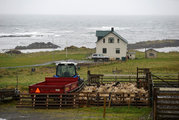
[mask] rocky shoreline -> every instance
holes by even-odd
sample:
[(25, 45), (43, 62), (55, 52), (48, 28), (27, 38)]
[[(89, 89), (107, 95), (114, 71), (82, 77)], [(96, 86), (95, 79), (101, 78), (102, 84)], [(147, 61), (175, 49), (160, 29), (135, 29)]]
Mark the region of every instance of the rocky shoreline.
[[(157, 48), (172, 47), (179, 47), (179, 40), (173, 39), (174, 40), (170, 40), (166, 39), (168, 40), (162, 40), (146, 41), (139, 42), (132, 44), (128, 44), (128, 50), (137, 49), (152, 48)], [(20, 50), (33, 49), (52, 49), (50, 48), (54, 49), (59, 48), (61, 47), (50, 42), (46, 43), (42, 42), (36, 42), (31, 44), (30, 44), (27, 46), (16, 46), (15, 49), (16, 51)], [(69, 48), (69, 49), (76, 48), (76, 46), (72, 46), (70, 47)]]
[(59, 48), (61, 47), (50, 42), (47, 43), (43, 42), (36, 42), (31, 44), (30, 44), (27, 46), (16, 46), (15, 49), (18, 50), (31, 49), (41, 49), (54, 48)]
[(128, 48), (129, 50), (133, 49), (137, 49), (150, 48), (157, 48), (172, 47), (179, 47), (179, 40), (174, 39), (172, 40), (167, 39), (165, 40), (160, 40), (148, 41), (138, 42), (134, 44), (128, 44)]

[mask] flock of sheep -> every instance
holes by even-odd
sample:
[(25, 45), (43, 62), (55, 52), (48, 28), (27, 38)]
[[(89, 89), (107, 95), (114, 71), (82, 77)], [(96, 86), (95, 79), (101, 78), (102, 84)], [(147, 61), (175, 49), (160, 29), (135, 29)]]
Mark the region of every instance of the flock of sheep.
[[(100, 98), (107, 97), (109, 101), (109, 97), (110, 99), (111, 97), (112, 101), (122, 102), (120, 101), (127, 102), (134, 102), (136, 99), (137, 98), (141, 101), (147, 101), (148, 99), (148, 91), (144, 90), (144, 88), (138, 88), (136, 87), (136, 83), (115, 82), (111, 82), (113, 83), (109, 83), (103, 84), (97, 87), (98, 86), (87, 86), (81, 91), (80, 96), (84, 96), (84, 93), (89, 93), (89, 96), (91, 93), (91, 95), (94, 99), (97, 95), (97, 92), (100, 97)], [(86, 99), (86, 97), (84, 97), (80, 99)]]

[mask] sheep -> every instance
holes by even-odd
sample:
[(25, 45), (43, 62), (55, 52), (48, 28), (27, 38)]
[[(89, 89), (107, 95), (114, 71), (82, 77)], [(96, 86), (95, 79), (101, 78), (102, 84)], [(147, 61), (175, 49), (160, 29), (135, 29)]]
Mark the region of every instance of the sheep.
[[(82, 91), (82, 92), (95, 93), (99, 93), (100, 97), (108, 97), (109, 95), (109, 93), (117, 93), (112, 95), (111, 94), (111, 98), (114, 103), (116, 101), (120, 103), (122, 99), (122, 98), (124, 94), (125, 99), (123, 99), (127, 102), (129, 102), (129, 98), (130, 98), (130, 102), (134, 102), (135, 100), (133, 99), (137, 96), (135, 95), (139, 95), (139, 97), (143, 97), (145, 100), (148, 96), (148, 91), (144, 90), (144, 88), (140, 88), (140, 89), (136, 87), (136, 83), (127, 83), (119, 82), (115, 83), (117, 82), (113, 82), (111, 83), (105, 84), (98, 86), (100, 87), (94, 86), (86, 86)], [(94, 97), (95, 95), (96, 94), (92, 95)], [(107, 94), (104, 94), (105, 92)], [(84, 99), (86, 99), (85, 96)], [(103, 94), (101, 94), (102, 92)]]

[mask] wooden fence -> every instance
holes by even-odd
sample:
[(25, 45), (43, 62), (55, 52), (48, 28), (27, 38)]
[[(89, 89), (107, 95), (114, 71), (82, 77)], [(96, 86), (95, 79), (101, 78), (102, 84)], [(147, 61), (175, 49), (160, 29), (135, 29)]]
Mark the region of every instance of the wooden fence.
[(153, 116), (154, 120), (167, 119), (178, 120), (179, 118), (179, 89), (167, 88), (167, 89), (165, 88), (161, 89), (163, 88), (158, 89), (160, 88), (154, 88), (154, 97), (153, 112)]
[(9, 89), (3, 88), (5, 89), (0, 89), (0, 101), (3, 101), (7, 98), (11, 97), (12, 98), (16, 98), (18, 96), (19, 92), (17, 89)]
[(104, 105), (104, 98), (106, 98), (106, 102), (105, 102), (109, 107), (112, 106), (121, 106), (125, 105), (140, 106), (144, 106), (149, 105), (149, 101), (148, 96), (143, 94), (117, 93), (68, 93), (64, 94), (21, 94), (20, 96), (20, 100), (18, 104), (17, 103), (17, 107), (22, 107), (29, 108), (27, 107), (34, 108), (63, 108), (68, 107), (73, 108), (87, 106), (100, 106)]
[[(138, 75), (134, 74), (126, 75), (121, 74), (123, 75), (119, 74), (91, 74), (89, 70), (88, 72), (88, 77), (87, 82), (90, 84), (100, 84), (114, 82), (137, 82), (137, 80), (139, 80), (141, 82), (145, 82), (146, 80), (146, 74), (142, 74)], [(137, 78), (138, 76), (138, 79)]]
[(152, 80), (155, 88), (156, 87), (179, 87), (179, 73), (177, 74), (152, 74)]

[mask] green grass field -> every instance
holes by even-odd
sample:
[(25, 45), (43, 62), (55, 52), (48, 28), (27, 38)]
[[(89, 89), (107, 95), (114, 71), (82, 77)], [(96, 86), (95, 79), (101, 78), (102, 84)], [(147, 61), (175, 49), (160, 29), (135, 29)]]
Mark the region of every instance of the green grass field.
[[(150, 68), (152, 73), (179, 73), (179, 52), (163, 53), (158, 53), (158, 57), (155, 59), (144, 59), (144, 52), (136, 52), (136, 58), (138, 59), (133, 60), (129, 60), (124, 62), (118, 61), (99, 64), (95, 66), (82, 66), (78, 72), (82, 78), (86, 79), (88, 70), (95, 74), (112, 74), (112, 70), (116, 69), (121, 70), (121, 74), (136, 74), (136, 67), (145, 68)], [(12, 55), (6, 54), (0, 54), (0, 67), (18, 66), (27, 65), (39, 64), (51, 61), (72, 59), (79, 60), (86, 60), (87, 56), (95, 52), (95, 49), (77, 48), (73, 47), (68, 50), (68, 56), (66, 59), (65, 51), (43, 52), (27, 54), (21, 54), (17, 55), (13, 54)], [(28, 92), (28, 86), (39, 82), (44, 81), (45, 77), (52, 77), (55, 73), (55, 65), (48, 65), (44, 66), (35, 67), (37, 70), (33, 73), (31, 73), (31, 67), (22, 68), (6, 69), (0, 69), (0, 88), (12, 88), (16, 87), (17, 80), (18, 78), (18, 88), (23, 92)], [(131, 120), (131, 119), (136, 120), (140, 119), (142, 117), (146, 116), (150, 113), (151, 109), (146, 107), (142, 108), (130, 107), (128, 110), (128, 107), (113, 107), (111, 108), (107, 108), (106, 119), (110, 119)], [(84, 114), (80, 114), (80, 118), (85, 120), (96, 119), (102, 119), (103, 109), (102, 107), (92, 107), (88, 108), (84, 108), (69, 110), (62, 110), (68, 112), (73, 112), (77, 114), (82, 113)], [(41, 114), (48, 114), (48, 112), (41, 110), (36, 110), (35, 112)], [(55, 116), (59, 117), (54, 113), (61, 112), (58, 110), (52, 110)], [(0, 106), (4, 109), (3, 105)], [(25, 111), (25, 112), (29, 113), (29, 111)], [(31, 113), (35, 111), (30, 111)]]
[(71, 46), (73, 47), (68, 48), (67, 57), (66, 56), (66, 52), (65, 50), (61, 51), (45, 52), (32, 53), (26, 54), (0, 54), (0, 67), (10, 67), (15, 66), (30, 65), (44, 63), (51, 61), (64, 60), (70, 59), (81, 60), (85, 59), (91, 54), (95, 52), (95, 50), (81, 47), (83, 48), (78, 48)]
[[(93, 66), (87, 66), (81, 67), (79, 71), (78, 72), (81, 77), (85, 79), (87, 78), (87, 71), (90, 69), (91, 73), (98, 74), (112, 74), (112, 70), (117, 69), (122, 71), (121, 74), (136, 74), (136, 69), (137, 67), (144, 68), (150, 68), (151, 72), (154, 73), (178, 73), (179, 71), (179, 53), (177, 52), (165, 53), (158, 53), (158, 57), (155, 59), (145, 59), (144, 57), (144, 53), (142, 52), (136, 52), (136, 58), (138, 59), (133, 60), (129, 60), (124, 62), (118, 61), (120, 62), (110, 62)], [(93, 49), (81, 48), (72, 47), (68, 49), (68, 56), (66, 59), (65, 51), (43, 52), (27, 54), (14, 55), (4, 54), (0, 54), (0, 67), (15, 66), (29, 65), (43, 63), (48, 62), (54, 60), (64, 60), (69, 59), (82, 60), (86, 59), (87, 56), (95, 52), (95, 50)], [(53, 76), (55, 73), (55, 65), (46, 65), (48, 66), (43, 66), (37, 67), (35, 72), (31, 74), (31, 68), (29, 67), (24, 68), (8, 69), (0, 69), (0, 88), (7, 87), (11, 88), (15, 86), (17, 77), (18, 75), (19, 87), (19, 88), (23, 90), (27, 90), (29, 85), (36, 83), (40, 81), (43, 81), (46, 76)]]

